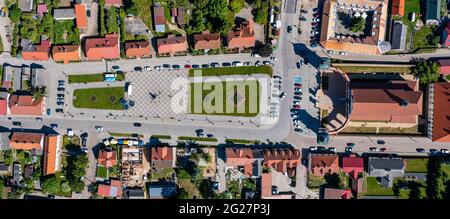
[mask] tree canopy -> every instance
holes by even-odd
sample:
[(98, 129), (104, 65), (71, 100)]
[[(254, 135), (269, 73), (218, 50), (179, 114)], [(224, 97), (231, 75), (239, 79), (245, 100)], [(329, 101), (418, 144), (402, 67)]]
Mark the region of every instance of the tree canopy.
[(432, 61), (416, 60), (416, 65), (412, 67), (411, 68), (411, 73), (415, 76), (419, 78), (421, 84), (425, 84), (432, 83), (438, 81), (439, 77), (439, 67), (437, 63)]
[(360, 32), (364, 30), (366, 21), (365, 20), (364, 18), (360, 17), (354, 17), (351, 22), (350, 29), (353, 32)]

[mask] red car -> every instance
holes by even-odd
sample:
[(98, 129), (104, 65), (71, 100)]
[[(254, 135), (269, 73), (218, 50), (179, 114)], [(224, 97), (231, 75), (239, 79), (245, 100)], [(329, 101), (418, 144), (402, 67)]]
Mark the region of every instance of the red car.
[(300, 105), (293, 105), (293, 108), (296, 109), (301, 109)]
[(297, 87), (301, 87), (301, 84), (299, 83), (294, 83), (294, 86)]
[(192, 68), (192, 66), (188, 64), (184, 65), (184, 69), (185, 68), (189, 69)]

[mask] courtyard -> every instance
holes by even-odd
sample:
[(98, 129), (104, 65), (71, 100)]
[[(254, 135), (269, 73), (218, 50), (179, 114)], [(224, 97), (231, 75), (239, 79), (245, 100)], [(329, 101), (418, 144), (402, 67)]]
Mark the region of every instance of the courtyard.
[(75, 90), (73, 96), (73, 103), (74, 107), (79, 108), (106, 109), (122, 110), (123, 106), (120, 102), (121, 99), (123, 99), (125, 90), (124, 87), (110, 87), (106, 88), (99, 88), (79, 89)]

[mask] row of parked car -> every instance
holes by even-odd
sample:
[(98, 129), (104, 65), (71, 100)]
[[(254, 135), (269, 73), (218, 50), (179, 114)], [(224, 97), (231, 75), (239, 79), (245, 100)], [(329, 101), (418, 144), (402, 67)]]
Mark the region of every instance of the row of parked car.
[(270, 117), (274, 118), (278, 117), (279, 113), (279, 108), (280, 100), (284, 99), (287, 96), (286, 93), (281, 91), (282, 85), (282, 77), (278, 75), (274, 75), (272, 81), (272, 93), (270, 105)]
[(294, 131), (302, 133), (303, 131), (303, 129), (301, 129), (301, 125), (300, 114), (301, 107), (300, 103), (302, 99), (302, 81), (300, 76), (296, 76), (295, 78), (294, 76), (294, 88), (293, 105), (291, 111), (291, 116), (293, 119), (293, 124), (295, 128)]
[[(315, 8), (311, 11), (313, 11), (313, 17), (311, 21), (311, 37), (310, 46), (313, 48), (318, 46), (318, 40), (320, 32), (319, 33), (320, 25), (320, 17), (319, 8)], [(307, 11), (302, 9), (301, 12), (302, 13), (306, 14), (309, 12)], [(300, 20), (305, 21), (306, 21), (306, 19), (302, 19), (302, 16), (300, 16)]]
[[(58, 107), (59, 106), (63, 107), (65, 103), (65, 93), (64, 95), (65, 89), (65, 81), (63, 80), (58, 80), (57, 95), (56, 103)], [(55, 112), (59, 113), (63, 113), (65, 111), (61, 108), (57, 108), (56, 110), (55, 108)], [(49, 115), (51, 114), (51, 110), (49, 109), (47, 109), (47, 115)]]

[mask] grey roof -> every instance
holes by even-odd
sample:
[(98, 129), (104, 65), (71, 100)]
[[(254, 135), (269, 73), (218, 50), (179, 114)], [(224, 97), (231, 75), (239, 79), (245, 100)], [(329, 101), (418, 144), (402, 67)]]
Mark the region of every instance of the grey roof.
[(18, 5), (21, 11), (24, 12), (31, 12), (33, 8), (33, 0), (19, 0), (18, 3)]
[(13, 88), (15, 91), (22, 90), (22, 68), (16, 67), (13, 71)]
[(36, 51), (35, 47), (36, 47), (30, 40), (26, 39), (21, 39), (21, 47), (23, 52), (31, 52)]
[(42, 87), (46, 86), (47, 74), (46, 70), (43, 68), (32, 68), (31, 71), (31, 85), (34, 87)]
[(391, 37), (391, 49), (398, 50), (405, 50), (406, 39), (407, 27), (406, 25), (399, 21), (396, 21), (393, 26)]
[(386, 158), (370, 157), (368, 163), (369, 168), (369, 172), (372, 172), (372, 170), (378, 170), (376, 169), (387, 170), (403, 170), (404, 166), (404, 164), (403, 159), (399, 158)]
[(10, 133), (8, 132), (4, 132), (0, 133), (0, 150), (8, 150), (10, 149), (9, 144), (10, 140), (9, 137)]
[(425, 20), (440, 20), (440, 16), (441, 16), (440, 12), (441, 8), (441, 0), (426, 0), (426, 9)]
[(58, 8), (53, 10), (53, 16), (56, 20), (60, 20), (75, 19), (75, 12), (74, 8)]
[(18, 68), (20, 71), (20, 68), (18, 67), (7, 65), (5, 65), (4, 64), (3, 69), (2, 81), (12, 81), (13, 77), (13, 72)]
[(143, 199), (145, 198), (145, 194), (143, 189), (127, 189), (125, 192), (125, 198), (130, 199)]
[(169, 198), (175, 196), (177, 188), (175, 184), (150, 184), (148, 188), (150, 198), (153, 199), (160, 199)]

